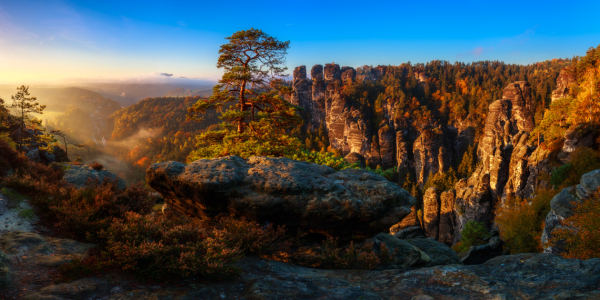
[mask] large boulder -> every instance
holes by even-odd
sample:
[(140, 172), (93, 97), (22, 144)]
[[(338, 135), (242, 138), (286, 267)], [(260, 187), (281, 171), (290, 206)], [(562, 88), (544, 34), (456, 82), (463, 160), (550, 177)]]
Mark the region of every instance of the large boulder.
[(385, 245), (392, 254), (392, 260), (378, 267), (380, 269), (409, 269), (423, 267), (430, 263), (431, 259), (427, 254), (405, 240), (399, 239), (391, 235), (383, 233), (380, 233), (372, 239), (373, 243), (373, 247), (376, 252), (381, 251), (382, 246)]
[(466, 265), (482, 264), (491, 259), (495, 257), (499, 256), (503, 254), (502, 242), (498, 236), (496, 236), (491, 238), (488, 244), (481, 245), (477, 246), (471, 246), (465, 255), (460, 260)]
[(90, 167), (86, 165), (81, 165), (63, 164), (65, 171), (63, 178), (64, 181), (77, 187), (78, 188), (84, 188), (88, 180), (97, 181), (101, 183), (105, 180), (116, 181), (119, 189), (126, 189), (126, 184), (125, 180), (119, 177), (115, 174), (106, 170), (97, 170)]
[(198, 160), (188, 165), (176, 162), (169, 162), (154, 164), (147, 169), (146, 179), (149, 185), (164, 197), (167, 205), (184, 214), (199, 217), (213, 217), (222, 213), (240, 215), (261, 222), (270, 222), (286, 226), (289, 230), (301, 229), (311, 232), (348, 239), (368, 238), (378, 233), (385, 231), (408, 215), (416, 201), (409, 193), (382, 177), (365, 170), (349, 169), (336, 172), (330, 167), (283, 158), (252, 157), (247, 160), (234, 156), (205, 160)]
[(446, 245), (435, 240), (430, 238), (410, 238), (405, 240), (410, 244), (416, 247), (422, 251), (430, 257), (430, 261), (425, 265), (428, 267), (441, 265), (462, 264), (461, 261), (456, 252)]

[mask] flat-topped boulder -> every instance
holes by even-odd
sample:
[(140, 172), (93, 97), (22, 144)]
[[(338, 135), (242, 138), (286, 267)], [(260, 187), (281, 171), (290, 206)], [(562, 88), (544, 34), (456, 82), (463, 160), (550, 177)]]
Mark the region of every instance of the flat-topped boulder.
[(100, 183), (106, 180), (116, 182), (118, 188), (123, 190), (127, 188), (126, 181), (115, 174), (109, 171), (103, 169), (101, 170), (97, 170), (86, 165), (63, 164), (65, 171), (63, 178), (64, 181), (68, 183), (73, 185), (78, 188), (83, 188), (89, 180), (96, 181)]
[(360, 169), (348, 169), (337, 172), (330, 167), (283, 158), (251, 157), (246, 160), (236, 156), (231, 156), (205, 160), (198, 160), (187, 165), (176, 162), (168, 162), (153, 164), (147, 169), (146, 179), (149, 185), (163, 196), (167, 205), (184, 214), (202, 218), (231, 213), (261, 222), (269, 222), (280, 225), (285, 225), (290, 230), (300, 229), (310, 232), (347, 239), (356, 239), (369, 238), (381, 232), (385, 231), (408, 215), (416, 201), (409, 193), (379, 175)]

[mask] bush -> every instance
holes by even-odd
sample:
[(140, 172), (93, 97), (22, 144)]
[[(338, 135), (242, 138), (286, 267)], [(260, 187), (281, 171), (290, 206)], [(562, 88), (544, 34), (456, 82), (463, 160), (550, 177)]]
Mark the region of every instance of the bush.
[(89, 166), (93, 169), (99, 171), (101, 171), (104, 167), (103, 165), (97, 162), (92, 162)]
[(11, 144), (12, 140), (11, 140), (3, 135), (0, 135), (0, 178), (7, 176), (10, 169), (16, 170), (23, 167), (27, 166), (27, 160), (26, 156), (18, 152)]
[(465, 226), (461, 232), (461, 241), (452, 247), (455, 252), (460, 253), (467, 251), (470, 247), (475, 246), (486, 244), (491, 235), (486, 227), (484, 223), (475, 221), (468, 221)]
[(593, 258), (600, 258), (600, 192), (597, 192), (582, 200), (582, 202), (573, 202), (574, 210), (574, 214), (560, 222), (562, 226), (554, 231), (550, 244), (555, 246), (560, 243), (560, 247), (564, 247), (565, 251), (560, 254), (565, 257), (585, 260)]
[(393, 167), (386, 170), (384, 170), (379, 166), (378, 165), (376, 169), (372, 169), (368, 167), (365, 168), (366, 170), (384, 177), (389, 181), (393, 182), (397, 182), (398, 173), (396, 168)]
[(566, 187), (575, 185), (579, 184), (581, 177), (582, 176), (587, 173), (600, 168), (600, 152), (599, 152), (587, 147), (580, 147), (571, 153), (571, 161), (572, 167), (569, 171), (569, 174), (565, 181), (563, 181), (561, 187)]
[(331, 152), (322, 152), (314, 151), (300, 150), (286, 156), (291, 159), (324, 165), (328, 166), (336, 170), (341, 170), (351, 168), (359, 168), (359, 163), (352, 164), (347, 161), (342, 157), (335, 154)]
[(130, 270), (142, 275), (152, 278), (178, 278), (195, 275), (208, 276), (212, 278), (227, 278), (238, 274), (238, 269), (230, 264), (241, 259), (243, 253), (239, 248), (231, 247), (224, 242), (223, 232), (210, 232), (203, 227), (194, 224), (183, 219), (170, 220), (161, 215), (145, 216), (131, 212), (127, 212), (124, 219), (116, 219), (107, 230), (100, 231), (99, 237), (104, 240), (102, 254), (103, 264), (107, 267), (114, 267), (124, 270)]
[(147, 191), (139, 184), (132, 185), (125, 192), (118, 189), (115, 182), (105, 182), (101, 183), (89, 183), (84, 189), (76, 189), (72, 187), (60, 188), (51, 187), (49, 193), (50, 197), (37, 197), (33, 202), (41, 206), (47, 205), (51, 219), (55, 219), (54, 225), (56, 229), (68, 237), (81, 240), (95, 241), (95, 235), (100, 231), (108, 228), (111, 223), (118, 219), (124, 218), (126, 213), (131, 212), (143, 214), (150, 213), (154, 204)]
[(566, 181), (569, 176), (569, 174), (572, 170), (573, 168), (573, 164), (569, 163), (568, 163), (561, 166), (552, 172), (552, 176), (550, 180), (550, 184), (558, 187), (559, 186), (564, 182)]
[(215, 229), (222, 231), (225, 239), (226, 243), (240, 249), (246, 254), (252, 254), (264, 256), (275, 255), (280, 255), (284, 252), (290, 252), (292, 244), (294, 240), (285, 235), (286, 231), (284, 227), (273, 228), (273, 224), (262, 226), (256, 222), (247, 221), (245, 218), (236, 219), (232, 216), (227, 218), (221, 218), (216, 224)]
[(505, 242), (505, 246), (510, 252), (510, 254), (527, 253), (534, 253), (543, 251), (540, 241), (545, 219), (550, 210), (550, 201), (557, 192), (551, 189), (537, 189), (534, 198), (529, 201), (524, 199), (517, 198), (508, 200), (505, 204), (497, 209), (495, 222), (498, 224), (501, 239)]

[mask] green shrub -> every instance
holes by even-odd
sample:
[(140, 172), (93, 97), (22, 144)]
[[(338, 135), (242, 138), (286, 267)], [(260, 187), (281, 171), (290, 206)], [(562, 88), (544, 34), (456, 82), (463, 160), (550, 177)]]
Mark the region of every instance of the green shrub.
[(23, 201), (27, 198), (14, 190), (14, 189), (5, 187), (0, 190), (2, 194), (6, 197), (8, 201), (7, 206), (10, 209), (19, 208), (22, 201)]
[(569, 176), (573, 168), (573, 164), (569, 163), (568, 163), (561, 166), (552, 172), (552, 175), (550, 180), (550, 184), (556, 186), (560, 186)]
[(328, 166), (336, 170), (341, 170), (351, 168), (358, 168), (359, 164), (357, 163), (351, 164), (342, 157), (338, 156), (331, 152), (323, 152), (313, 151), (301, 150), (287, 156), (285, 156), (291, 159), (324, 165)]
[(397, 173), (397, 168), (393, 168), (393, 167), (386, 170), (384, 170), (379, 166), (376, 167), (378, 168), (372, 169), (368, 167), (365, 168), (366, 170), (384, 177), (388, 180), (392, 182), (397, 182), (398, 172)]
[(35, 218), (35, 215), (32, 209), (23, 209), (18, 212), (18, 216), (23, 219), (27, 220), (31, 220)]
[(461, 238), (460, 242), (456, 244), (453, 248), (457, 253), (461, 253), (467, 251), (470, 247), (475, 246), (486, 244), (491, 235), (484, 223), (475, 221), (468, 221), (465, 226), (461, 232)]

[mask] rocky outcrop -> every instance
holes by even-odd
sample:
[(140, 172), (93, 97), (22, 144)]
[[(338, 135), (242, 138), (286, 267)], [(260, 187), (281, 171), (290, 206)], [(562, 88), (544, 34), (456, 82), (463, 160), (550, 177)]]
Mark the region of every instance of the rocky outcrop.
[(395, 134), (393, 130), (385, 123), (378, 131), (379, 143), (379, 158), (380, 162), (379, 165), (384, 169), (388, 169), (394, 167), (395, 161), (395, 156), (394, 158), (395, 150)]
[(495, 257), (499, 256), (503, 254), (502, 242), (498, 236), (493, 236), (487, 244), (476, 246), (470, 247), (466, 254), (460, 260), (466, 265), (470, 265), (481, 264)]
[(351, 152), (351, 153), (347, 155), (343, 158), (347, 159), (345, 160), (352, 164), (357, 163), (361, 168), (365, 168), (366, 164), (365, 158), (361, 155), (355, 152)]
[(406, 228), (413, 227), (421, 227), (421, 224), (418, 218), (416, 206), (412, 206), (411, 211), (406, 217), (402, 219), (402, 221), (398, 223), (393, 225), (390, 229), (390, 234), (394, 234)]
[(461, 236), (461, 232), (468, 221), (474, 221), (481, 222), (490, 227), (492, 218), (493, 198), (490, 189), (489, 181), (490, 175), (483, 173), (483, 167), (479, 167), (471, 178), (467, 179), (461, 179), (455, 186), (456, 193), (455, 206), (455, 230), (453, 243), (460, 241)]
[(445, 158), (444, 153), (445, 153), (443, 141), (444, 140), (441, 131), (437, 129), (427, 129), (422, 131), (420, 135), (415, 141), (413, 147), (414, 167), (414, 171), (416, 175), (416, 180), (418, 185), (423, 186), (429, 177), (432, 176), (440, 170), (440, 166), (446, 165), (444, 162)]
[(91, 182), (95, 182), (102, 183), (107, 180), (112, 182), (116, 182), (118, 188), (123, 190), (127, 188), (125, 180), (119, 177), (115, 174), (106, 170), (97, 170), (90, 167), (86, 165), (63, 164), (63, 169), (66, 169), (63, 177), (63, 181), (73, 185), (78, 188), (82, 188), (86, 186), (86, 183)]
[(512, 107), (511, 118), (518, 131), (530, 132), (535, 128), (534, 112), (534, 104), (531, 98), (531, 87), (529, 83), (525, 81), (517, 81), (508, 85), (503, 91), (502, 99), (511, 101)]
[(431, 258), (419, 248), (412, 245), (406, 241), (384, 233), (380, 233), (372, 239), (373, 247), (378, 254), (381, 250), (382, 245), (385, 245), (393, 256), (393, 259), (389, 262), (379, 267), (380, 270), (387, 269), (412, 269), (425, 266), (431, 262)]
[(411, 226), (413, 227), (408, 227), (394, 233), (393, 236), (400, 239), (424, 238), (426, 237), (421, 227), (419, 226)]
[(319, 165), (282, 158), (252, 157), (246, 160), (233, 156), (206, 160), (198, 160), (187, 165), (175, 162), (153, 164), (147, 170), (146, 180), (151, 187), (162, 195), (169, 206), (185, 214), (200, 217), (211, 217), (222, 213), (242, 215), (254, 220), (284, 225), (291, 231), (298, 229), (346, 239), (367, 238), (388, 229), (408, 215), (416, 200), (407, 192), (380, 176), (365, 170), (348, 169), (337, 172), (326, 166)]
[(535, 189), (538, 188), (548, 188), (549, 182), (543, 179), (544, 175), (551, 174), (556, 167), (550, 162), (551, 155), (551, 151), (544, 147), (537, 147), (527, 159), (527, 168), (529, 169), (527, 181), (525, 186), (521, 192), (522, 198), (530, 198), (534, 197)]
[(322, 270), (296, 266), (276, 261), (249, 257), (238, 263), (242, 275), (230, 281), (212, 282), (181, 281), (176, 285), (148, 285), (130, 284), (127, 279), (117, 280), (113, 277), (91, 277), (49, 286), (23, 297), (23, 299), (89, 299), (128, 300), (153, 299), (201, 299), (358, 299), (461, 300), (480, 299), (484, 300), (501, 299), (600, 299), (598, 287), (600, 280), (600, 263), (598, 259), (585, 260), (567, 259), (551, 254), (538, 253), (496, 257), (481, 265), (447, 265), (415, 270), (387, 270), (381, 271), (359, 270)]
[(561, 98), (565, 98), (569, 96), (571, 87), (572, 84), (576, 83), (575, 77), (573, 76), (573, 72), (571, 68), (568, 67), (560, 71), (557, 81), (556, 88), (552, 91), (551, 102)]
[(525, 195), (525, 189), (529, 176), (528, 158), (534, 150), (528, 146), (529, 133), (525, 132), (518, 132), (512, 139), (511, 144), (513, 148), (509, 162), (508, 169), (508, 177), (501, 198), (503, 201), (511, 197), (519, 197), (523, 198)]
[(430, 259), (426, 266), (429, 267), (443, 265), (458, 265), (462, 264), (460, 259), (456, 253), (456, 252), (446, 245), (435, 240), (431, 238), (410, 238), (405, 240), (410, 244), (416, 247), (425, 253)]
[(440, 204), (440, 199), (437, 191), (435, 187), (429, 187), (426, 191), (423, 197), (423, 225), (426, 236), (438, 240), (439, 230)]
[(600, 189), (600, 169), (584, 174), (581, 178), (580, 184), (576, 186), (564, 188), (563, 190), (553, 197), (550, 203), (551, 207), (551, 210), (546, 217), (544, 227), (541, 238), (541, 242), (544, 247), (544, 252), (549, 253), (560, 253), (562, 250), (560, 241), (553, 241), (556, 243), (549, 243), (552, 238), (552, 232), (556, 229), (562, 227), (561, 222), (565, 219), (573, 215), (573, 204), (582, 200)]
[[(18, 295), (24, 291), (28, 291), (43, 284), (48, 285), (53, 283), (57, 276), (52, 272), (57, 267), (76, 259), (80, 259), (84, 257), (87, 251), (95, 245), (83, 243), (68, 239), (46, 237), (33, 232), (11, 231), (2, 233), (0, 237), (0, 297), (8, 299), (23, 299)], [(17, 285), (17, 290), (11, 289)], [(36, 272), (30, 273), (31, 269)]]
[(595, 131), (590, 128), (585, 127), (581, 126), (576, 126), (578, 127), (568, 129), (565, 133), (564, 137), (565, 139), (563, 147), (558, 155), (558, 157), (562, 162), (566, 163), (570, 161), (571, 157), (571, 153), (577, 149), (583, 147), (591, 147), (594, 143), (594, 139)]
[(439, 228), (438, 241), (446, 244), (451, 245), (454, 239), (454, 235), (456, 224), (454, 208), (455, 210), (455, 190), (450, 190), (441, 193), (440, 197)]

